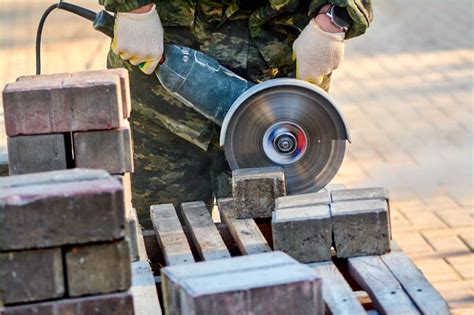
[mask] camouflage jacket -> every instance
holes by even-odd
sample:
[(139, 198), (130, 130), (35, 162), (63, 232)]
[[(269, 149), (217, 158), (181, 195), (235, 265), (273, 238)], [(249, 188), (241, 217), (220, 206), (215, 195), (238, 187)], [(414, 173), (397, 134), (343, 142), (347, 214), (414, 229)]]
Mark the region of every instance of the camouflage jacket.
[[(292, 46), (293, 42), (312, 17), (318, 12), (320, 7), (328, 2), (341, 6), (346, 7), (353, 21), (352, 25), (346, 34), (346, 39), (364, 34), (372, 20), (371, 0), (256, 0), (153, 0), (156, 4), (163, 25), (165, 29), (165, 41), (188, 46), (202, 51), (214, 57), (225, 66), (236, 72), (240, 75), (255, 82), (281, 76), (289, 76), (294, 70), (294, 62), (292, 58)], [(115, 12), (128, 11), (152, 2), (148, 0), (98, 0), (107, 10)]]

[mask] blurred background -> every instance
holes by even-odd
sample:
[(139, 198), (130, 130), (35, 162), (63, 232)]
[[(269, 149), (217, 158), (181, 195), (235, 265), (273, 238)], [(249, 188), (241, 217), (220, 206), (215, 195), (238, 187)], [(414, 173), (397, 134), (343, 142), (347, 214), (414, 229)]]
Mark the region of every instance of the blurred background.
[[(393, 237), (448, 301), (455, 314), (474, 314), (474, 278), (473, 146), (474, 63), (473, 36), (474, 4), (472, 0), (445, 1), (441, 0), (375, 0), (374, 5), (374, 21), (367, 34), (347, 42), (345, 63), (334, 73), (331, 93), (340, 106), (350, 127), (353, 143), (349, 145), (345, 161), (333, 183), (342, 183), (349, 187), (372, 186), (385, 186), (390, 190)], [(43, 35), (43, 73), (69, 72), (104, 68), (109, 41), (105, 36), (94, 31), (88, 22), (65, 12), (54, 11), (48, 20)], [(35, 74), (34, 43), (37, 25), (44, 10), (55, 1), (44, 0), (16, 1), (0, 0), (0, 87), (20, 76)], [(0, 160), (6, 158), (6, 145), (2, 106), (0, 106)], [(92, 9), (101, 9), (96, 0), (69, 0)]]

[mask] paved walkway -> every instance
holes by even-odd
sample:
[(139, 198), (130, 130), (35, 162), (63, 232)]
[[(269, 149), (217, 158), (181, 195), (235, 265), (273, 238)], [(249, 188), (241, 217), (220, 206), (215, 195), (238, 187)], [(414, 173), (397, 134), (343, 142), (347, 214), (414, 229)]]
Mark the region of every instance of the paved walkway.
[[(405, 251), (412, 257), (428, 278), (449, 302), (455, 314), (472, 314), (474, 310), (473, 254), (474, 242), (473, 191), (473, 46), (473, 2), (469, 0), (446, 1), (438, 0), (411, 1), (407, 0), (377, 0), (375, 4), (375, 20), (367, 35), (347, 42), (346, 61), (335, 74), (331, 93), (339, 103), (350, 126), (353, 140), (342, 168), (334, 182), (343, 183), (350, 187), (369, 186), (387, 186), (391, 194), (394, 237)], [(103, 68), (108, 42), (103, 36), (90, 30), (87, 22), (56, 11), (45, 29), (44, 60), (44, 73)], [(20, 75), (34, 73), (34, 36), (36, 24), (45, 5), (31, 1), (0, 1), (0, 86)], [(78, 1), (91, 7), (91, 1)]]

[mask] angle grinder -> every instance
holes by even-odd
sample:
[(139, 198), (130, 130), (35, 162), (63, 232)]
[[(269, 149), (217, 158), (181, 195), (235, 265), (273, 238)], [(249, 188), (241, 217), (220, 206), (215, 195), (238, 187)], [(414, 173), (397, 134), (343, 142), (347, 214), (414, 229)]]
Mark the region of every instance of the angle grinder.
[[(273, 79), (257, 84), (248, 81), (222, 66), (214, 58), (191, 48), (167, 43), (164, 50), (164, 58), (155, 72), (159, 81), (171, 94), (209, 119), (221, 126), (220, 144), (224, 147), (226, 157), (232, 170), (243, 168), (274, 166), (281, 166), (284, 170), (289, 194), (298, 194), (318, 191), (326, 186), (336, 174), (344, 158), (346, 141), (350, 138), (344, 119), (333, 100), (325, 91), (310, 83), (295, 79)], [(114, 17), (105, 11), (96, 13), (78, 6), (61, 1), (47, 9), (40, 22), (37, 35), (37, 74), (41, 73), (41, 60), (40, 47), (43, 26), (48, 15), (55, 9), (65, 10), (92, 21), (94, 28), (113, 38)]]

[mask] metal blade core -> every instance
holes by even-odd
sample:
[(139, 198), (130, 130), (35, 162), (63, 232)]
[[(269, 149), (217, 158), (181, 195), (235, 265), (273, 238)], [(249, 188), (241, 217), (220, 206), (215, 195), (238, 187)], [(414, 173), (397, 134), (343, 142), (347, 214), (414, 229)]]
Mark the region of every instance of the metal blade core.
[(300, 86), (286, 85), (279, 85), (258, 91), (247, 98), (233, 114), (226, 131), (225, 140), (225, 151), (227, 159), (232, 169), (273, 166), (277, 165), (284, 168), (288, 193), (295, 194), (318, 191), (326, 186), (336, 174), (343, 161), (347, 136), (344, 123), (336, 109), (328, 99), (321, 94)]

